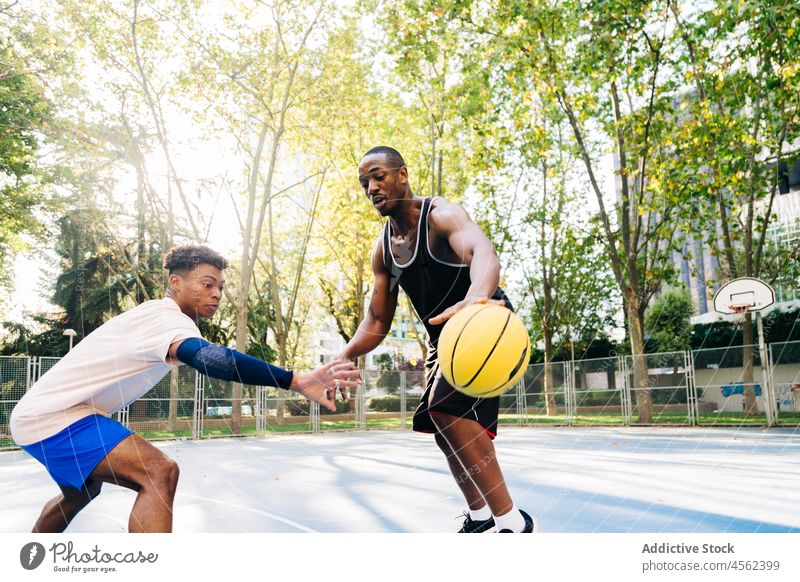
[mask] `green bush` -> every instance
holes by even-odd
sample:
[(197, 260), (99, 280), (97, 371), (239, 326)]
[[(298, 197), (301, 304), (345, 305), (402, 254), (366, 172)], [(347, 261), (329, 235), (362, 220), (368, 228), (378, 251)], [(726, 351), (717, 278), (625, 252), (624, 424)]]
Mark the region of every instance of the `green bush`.
[[(299, 400), (286, 400), (286, 410), (290, 416), (309, 416), (310, 412), (310, 401), (305, 399)], [(336, 400), (336, 412), (331, 411), (320, 405), (320, 411), (321, 415), (334, 414), (340, 414), (349, 412), (348, 408), (349, 404), (340, 400)]]
[(687, 403), (687, 392), (685, 388), (677, 388), (673, 389), (655, 389), (651, 390), (652, 403), (657, 404), (661, 404), (665, 405), (672, 404), (683, 404)]
[(602, 390), (581, 393), (577, 394), (577, 406), (598, 406), (621, 405), (620, 395), (620, 391)]
[[(388, 396), (382, 397), (371, 398), (369, 401), (369, 409), (375, 412), (400, 412), (400, 408), (401, 400), (399, 396)], [(406, 410), (411, 411), (415, 410), (419, 404), (420, 400), (420, 396), (408, 396), (406, 400)]]

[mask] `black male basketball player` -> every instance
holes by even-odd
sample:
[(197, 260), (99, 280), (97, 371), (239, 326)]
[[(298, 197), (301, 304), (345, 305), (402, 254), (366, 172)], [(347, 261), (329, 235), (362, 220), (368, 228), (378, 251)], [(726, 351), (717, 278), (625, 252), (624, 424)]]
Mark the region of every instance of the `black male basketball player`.
[(499, 285), (500, 264), (492, 244), (463, 208), (441, 198), (416, 197), (409, 186), (408, 170), (401, 155), (394, 148), (378, 147), (368, 150), (358, 165), (359, 180), (365, 193), (382, 217), (388, 217), (372, 257), (375, 282), (368, 313), (340, 357), (354, 359), (376, 348), (389, 332), (397, 303), (399, 285), (410, 298), (429, 335), (429, 350), (426, 365), (426, 390), (414, 415), (414, 431), (433, 433), (437, 444), (446, 456), (450, 469), (466, 499), (469, 508), (460, 533), (482, 533), (493, 528), (502, 533), (532, 533), (533, 522), (530, 516), (516, 507), (506, 486), (492, 443), (497, 431), (499, 398), (477, 399), (462, 394), (449, 385), (440, 374), (436, 352), (438, 338), (444, 323), (460, 309), (473, 303), (492, 302), (512, 307)]

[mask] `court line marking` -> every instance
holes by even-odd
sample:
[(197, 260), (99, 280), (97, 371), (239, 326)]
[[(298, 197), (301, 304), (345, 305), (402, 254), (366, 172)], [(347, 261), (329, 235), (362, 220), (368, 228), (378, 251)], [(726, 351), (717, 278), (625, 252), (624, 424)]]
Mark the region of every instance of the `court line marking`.
[(244, 505), (221, 500), (194, 495), (181, 494), (181, 498), (188, 498), (215, 503), (228, 506), (234, 508), (241, 509), (259, 514), (269, 518), (283, 523), (307, 533), (321, 533), (316, 530), (307, 527), (297, 522), (270, 513), (265, 511)]

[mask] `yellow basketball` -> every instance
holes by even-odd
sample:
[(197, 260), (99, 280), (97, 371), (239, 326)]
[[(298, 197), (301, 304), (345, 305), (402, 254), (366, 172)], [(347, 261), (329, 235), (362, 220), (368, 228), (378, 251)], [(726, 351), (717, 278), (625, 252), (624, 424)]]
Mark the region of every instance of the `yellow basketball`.
[(474, 304), (462, 309), (446, 322), (438, 341), (438, 355), (441, 371), (447, 382), (460, 391), (472, 397), (495, 397), (505, 392), (522, 377), (528, 365), (530, 353), (530, 342), (527, 330), (517, 315), (503, 306), (492, 304)]

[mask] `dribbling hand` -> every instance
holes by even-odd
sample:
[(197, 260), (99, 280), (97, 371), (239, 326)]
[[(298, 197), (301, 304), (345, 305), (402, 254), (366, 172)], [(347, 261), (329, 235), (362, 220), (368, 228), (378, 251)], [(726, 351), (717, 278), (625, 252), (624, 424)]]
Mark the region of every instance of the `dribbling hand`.
[(485, 296), (468, 296), (463, 300), (455, 304), (448, 308), (440, 314), (428, 320), (431, 325), (438, 325), (444, 323), (462, 309), (470, 305), (478, 303), (485, 304), (489, 304), (506, 305), (503, 300), (490, 299)]

